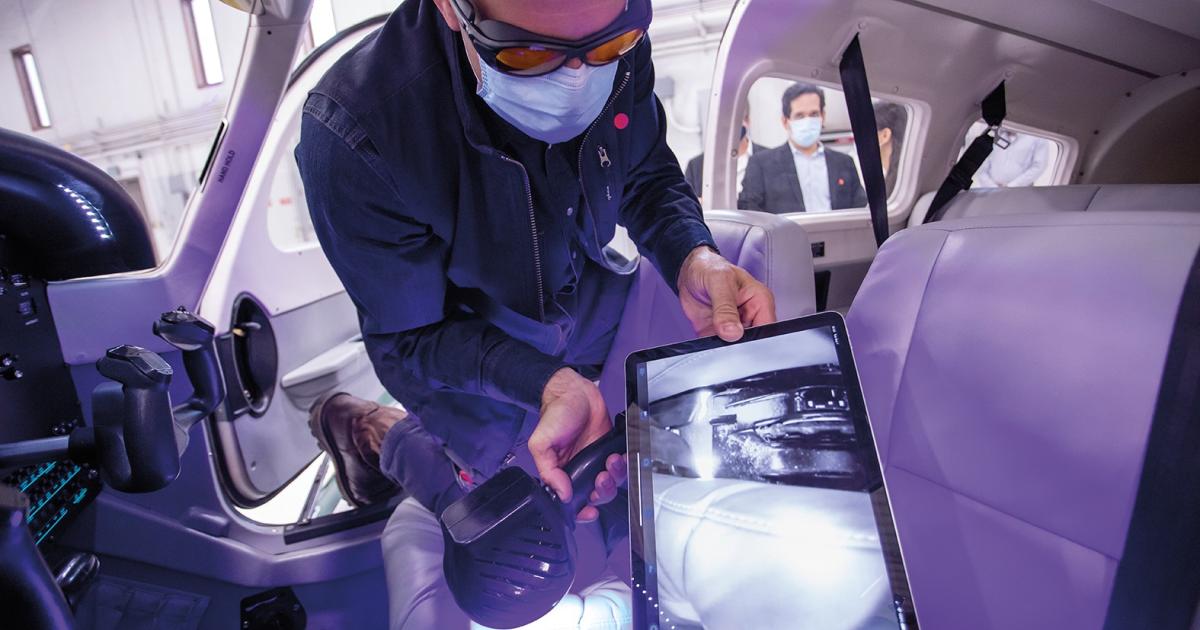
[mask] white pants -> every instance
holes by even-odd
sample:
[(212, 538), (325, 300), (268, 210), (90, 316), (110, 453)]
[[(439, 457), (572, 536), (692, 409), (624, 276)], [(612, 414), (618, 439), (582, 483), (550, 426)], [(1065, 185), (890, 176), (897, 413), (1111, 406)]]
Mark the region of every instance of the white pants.
[[(389, 627), (393, 630), (463, 630), (482, 627), (472, 623), (456, 605), (446, 583), (443, 572), (444, 540), (440, 525), (435, 515), (411, 497), (398, 506), (386, 525), (381, 541), (389, 598)], [(629, 549), (627, 540), (617, 547), (607, 560), (599, 527), (594, 523), (577, 525), (576, 538), (578, 549), (576, 578), (572, 590), (548, 615), (525, 627), (531, 630), (624, 630), (632, 627), (631, 593), (629, 587)], [(517, 463), (528, 471), (534, 470), (523, 447), (524, 461), (519, 457)]]

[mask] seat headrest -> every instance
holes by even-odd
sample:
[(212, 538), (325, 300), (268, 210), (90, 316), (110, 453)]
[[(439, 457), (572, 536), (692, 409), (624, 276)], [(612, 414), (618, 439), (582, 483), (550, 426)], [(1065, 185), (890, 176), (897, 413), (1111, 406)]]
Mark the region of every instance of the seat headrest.
[[(1086, 185), (1004, 188), (973, 188), (954, 197), (945, 208), (942, 220), (1015, 214), (1029, 214), (1075, 212), (1200, 212), (1200, 184)], [(909, 226), (919, 225), (924, 218), (934, 194), (930, 193), (919, 199), (909, 220)]]
[(778, 318), (782, 320), (815, 312), (815, 294), (811, 249), (807, 233), (795, 222), (780, 216), (762, 212), (739, 210), (712, 210), (705, 213), (705, 219), (723, 256), (768, 286), (774, 292)]

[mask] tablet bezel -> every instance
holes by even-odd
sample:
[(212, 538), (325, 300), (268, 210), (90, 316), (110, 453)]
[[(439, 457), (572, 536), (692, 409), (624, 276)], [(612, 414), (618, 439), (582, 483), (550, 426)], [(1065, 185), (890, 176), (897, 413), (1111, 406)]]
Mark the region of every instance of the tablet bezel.
[(878, 479), (883, 501), (872, 500), (875, 523), (884, 556), (889, 566), (888, 575), (893, 598), (905, 603), (898, 606), (899, 628), (918, 629), (916, 614), (906, 569), (880, 464), (878, 449), (870, 423), (844, 319), (837, 312), (824, 312), (813, 315), (746, 329), (742, 338), (735, 342), (726, 342), (715, 336), (701, 338), (647, 349), (630, 354), (625, 361), (626, 420), (629, 425), (628, 449), (630, 465), (629, 488), (629, 505), (634, 623), (635, 630), (651, 630), (658, 622), (656, 608), (659, 600), (655, 563), (646, 563), (641, 557), (656, 557), (653, 523), (653, 487), (649, 467), (649, 454), (647, 432), (634, 430), (633, 424), (646, 421), (642, 409), (648, 402), (637, 398), (646, 395), (646, 388), (638, 383), (645, 378), (645, 365), (653, 361), (820, 328), (832, 328), (840, 368), (847, 387), (847, 396), (856, 433), (868, 442), (863, 449), (873, 455), (870, 462), (864, 462), (868, 479)]

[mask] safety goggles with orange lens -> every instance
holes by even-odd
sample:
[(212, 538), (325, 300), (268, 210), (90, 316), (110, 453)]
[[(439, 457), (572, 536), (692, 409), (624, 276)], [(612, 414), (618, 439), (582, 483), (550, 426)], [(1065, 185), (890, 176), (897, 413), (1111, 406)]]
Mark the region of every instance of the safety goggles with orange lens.
[(471, 0), (450, 0), (460, 22), (483, 62), (505, 74), (530, 77), (543, 75), (554, 71), (573, 58), (592, 66), (601, 66), (615, 61), (635, 48), (644, 37), (652, 16), (650, 0), (629, 0), (623, 12), (604, 29), (581, 40), (561, 40), (530, 32), (507, 23), (482, 17)]

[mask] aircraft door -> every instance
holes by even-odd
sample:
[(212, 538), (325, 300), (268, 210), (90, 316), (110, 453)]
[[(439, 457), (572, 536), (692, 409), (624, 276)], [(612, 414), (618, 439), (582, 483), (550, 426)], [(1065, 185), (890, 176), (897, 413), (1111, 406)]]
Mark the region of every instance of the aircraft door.
[(383, 400), (387, 394), (375, 376), (361, 340), (355, 308), (318, 245), (308, 214), (303, 187), (292, 153), (299, 139), (300, 115), (307, 92), (337, 58), (378, 25), (378, 20), (361, 26), (313, 53), (301, 66), (284, 95), (238, 208), (236, 217), (200, 303), (199, 312), (218, 328), (218, 351), (230, 396), (215, 417), (213, 435), (226, 491), (234, 502), (245, 509), (265, 503), (308, 467), (321, 452), (308, 427), (308, 409), (325, 392), (344, 391), (369, 400)]

